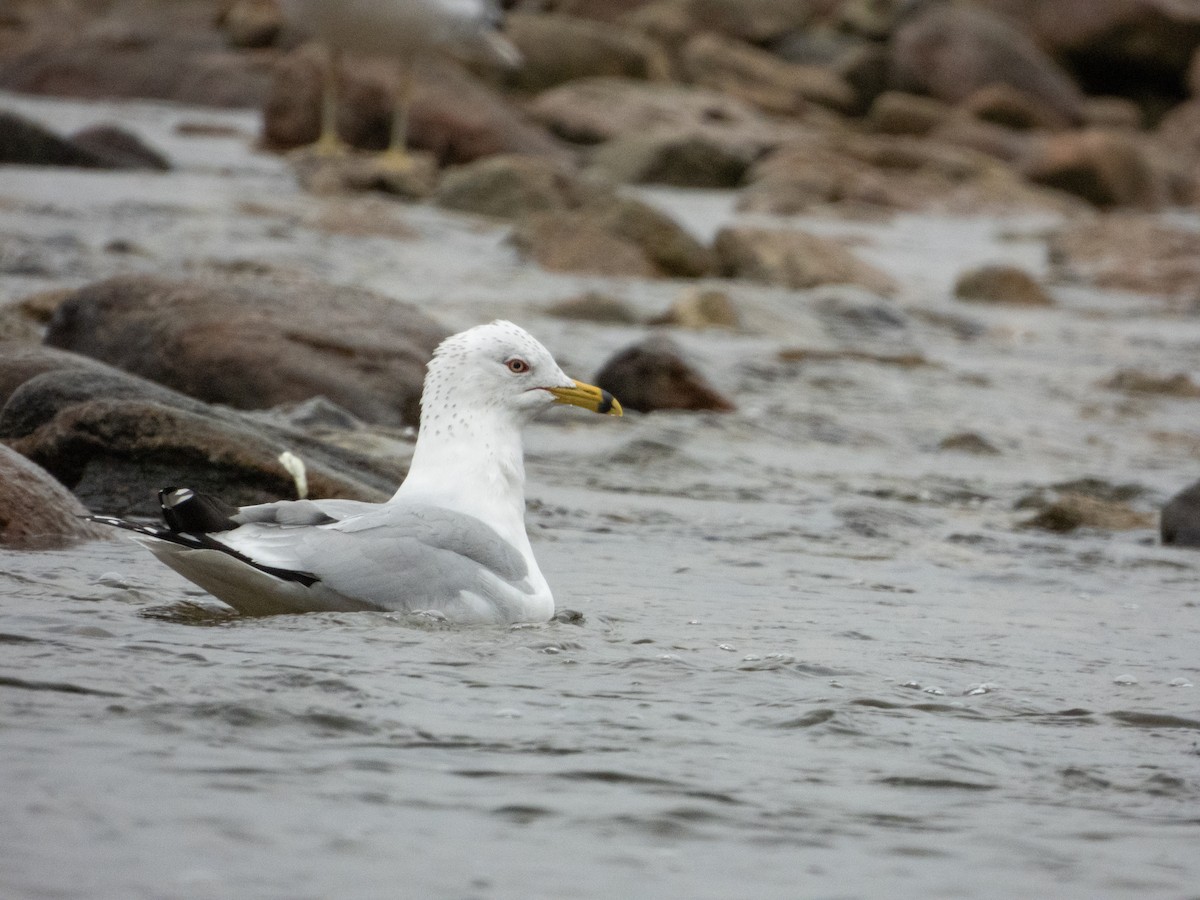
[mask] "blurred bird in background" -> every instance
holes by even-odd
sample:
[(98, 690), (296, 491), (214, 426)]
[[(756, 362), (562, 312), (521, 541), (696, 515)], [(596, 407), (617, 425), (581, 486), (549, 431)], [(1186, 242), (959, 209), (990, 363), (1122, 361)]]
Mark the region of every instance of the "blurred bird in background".
[(342, 57), (345, 53), (394, 58), (398, 63), (390, 141), (383, 160), (389, 166), (403, 170), (413, 164), (406, 146), (414, 69), (422, 55), (443, 52), (462, 58), (513, 68), (521, 63), (519, 51), (499, 30), (502, 18), (498, 0), (281, 0), (284, 13), (294, 26), (314, 35), (326, 48), (320, 136), (314, 148), (320, 153), (331, 155), (347, 152), (347, 146), (337, 134), (338, 104), (337, 83)]

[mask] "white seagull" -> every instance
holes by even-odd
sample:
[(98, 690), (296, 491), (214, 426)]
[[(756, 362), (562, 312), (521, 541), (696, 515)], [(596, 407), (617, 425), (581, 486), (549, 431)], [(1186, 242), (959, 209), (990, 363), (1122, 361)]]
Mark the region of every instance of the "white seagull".
[(521, 62), (520, 52), (500, 33), (501, 11), (496, 0), (283, 0), (284, 13), (300, 27), (316, 35), (327, 49), (320, 136), (316, 145), (319, 152), (336, 153), (346, 149), (337, 134), (337, 78), (343, 52), (394, 58), (400, 63), (395, 93), (391, 137), (384, 159), (401, 168), (411, 163), (406, 151), (408, 120), (414, 67), (418, 58), (425, 53), (444, 51), (513, 68)]
[(130, 530), (159, 560), (245, 615), (351, 610), (435, 611), (458, 623), (509, 623), (546, 621), (554, 614), (554, 598), (533, 554), (524, 523), (525, 504), (522, 426), (553, 404), (568, 404), (611, 415), (622, 415), (620, 404), (605, 390), (568, 378), (542, 344), (512, 322), (497, 321), (448, 337), (435, 351), (423, 386), (421, 423), (409, 474), (389, 501), (378, 504), (338, 499), (283, 501), (239, 508), (184, 488), (169, 488), (160, 493), (166, 526), (147, 526), (99, 515), (92, 520)]

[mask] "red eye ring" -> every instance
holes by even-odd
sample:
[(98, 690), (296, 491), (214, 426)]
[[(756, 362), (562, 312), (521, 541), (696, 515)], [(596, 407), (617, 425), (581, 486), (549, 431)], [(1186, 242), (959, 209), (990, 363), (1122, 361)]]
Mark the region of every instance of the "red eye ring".
[(508, 369), (515, 374), (522, 374), (530, 371), (530, 366), (528, 362), (518, 357), (514, 357), (505, 362)]

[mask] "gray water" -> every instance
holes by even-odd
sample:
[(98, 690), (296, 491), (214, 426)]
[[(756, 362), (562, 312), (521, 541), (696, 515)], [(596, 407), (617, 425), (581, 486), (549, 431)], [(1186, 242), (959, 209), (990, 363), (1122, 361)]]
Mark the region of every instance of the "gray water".
[[(801, 293), (729, 285), (744, 330), (677, 335), (698, 365), (740, 405), (731, 416), (664, 414), (609, 420), (562, 412), (534, 426), (527, 437), (531, 539), (559, 603), (582, 618), (524, 628), (449, 628), (429, 620), (363, 613), (238, 620), (125, 540), (53, 553), (0, 553), (0, 898), (83, 898), (1200, 897), (1199, 553), (1156, 546), (1153, 528), (1055, 535), (1022, 527), (1025, 496), (1084, 476), (1127, 487), (1145, 511), (1199, 475), (1197, 400), (1122, 395), (1099, 385), (1119, 367), (1195, 372), (1200, 323), (1151, 298), (1056, 286), (1053, 310), (966, 310), (947, 295), (959, 268), (999, 258), (1041, 271), (1044, 223), (909, 217), (885, 223), (806, 221), (804, 227), (856, 237), (858, 251), (903, 281), (902, 295), (885, 302), (845, 289)], [(504, 314), (531, 328), (578, 378), (644, 330), (552, 319), (544, 306), (584, 289), (605, 289), (647, 314), (662, 310), (682, 285), (545, 275), (514, 257), (500, 228), (380, 200), (312, 199), (297, 191), (280, 162), (250, 152), (253, 118), (137, 103), (108, 107), (3, 98), (65, 130), (116, 115), (172, 153), (182, 169), (164, 177), (0, 169), (0, 233), (36, 263), (0, 274), (0, 302), (126, 270), (179, 274), (247, 263), (367, 286), (422, 303), (452, 328)], [(923, 353), (931, 365), (906, 369), (858, 361), (781, 363), (778, 350), (795, 346)], [(735, 214), (726, 195), (650, 193), (703, 235)], [(976, 430), (1001, 451), (988, 457), (936, 450), (942, 437)], [(195, 118), (228, 124), (230, 138), (183, 139), (172, 129)], [(327, 227), (350, 216), (374, 226), (352, 237)], [(103, 249), (118, 236), (139, 246), (133, 257)]]

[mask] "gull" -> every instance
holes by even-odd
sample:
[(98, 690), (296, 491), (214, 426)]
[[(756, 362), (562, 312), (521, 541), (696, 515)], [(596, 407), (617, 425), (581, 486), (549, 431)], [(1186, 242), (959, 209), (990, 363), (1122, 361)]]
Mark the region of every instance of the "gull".
[(408, 475), (390, 500), (380, 504), (342, 499), (280, 501), (238, 508), (187, 488), (166, 488), (160, 494), (165, 525), (144, 525), (108, 516), (90, 516), (91, 520), (128, 530), (163, 563), (245, 615), (320, 611), (383, 610), (432, 613), (456, 623), (520, 623), (546, 621), (555, 613), (553, 595), (535, 559), (524, 524), (525, 501), (522, 426), (554, 404), (566, 404), (620, 417), (621, 405), (606, 390), (568, 378), (543, 345), (512, 322), (498, 320), (449, 337), (434, 351), (423, 386), (421, 423)]
[(284, 0), (284, 12), (298, 25), (315, 34), (327, 48), (320, 135), (315, 148), (321, 153), (332, 154), (346, 149), (337, 134), (337, 77), (343, 52), (396, 58), (399, 63), (399, 75), (395, 92), (390, 143), (383, 159), (401, 169), (412, 165), (406, 149), (414, 67), (419, 56), (440, 49), (513, 68), (520, 63), (520, 52), (498, 31), (502, 16), (496, 0)]

